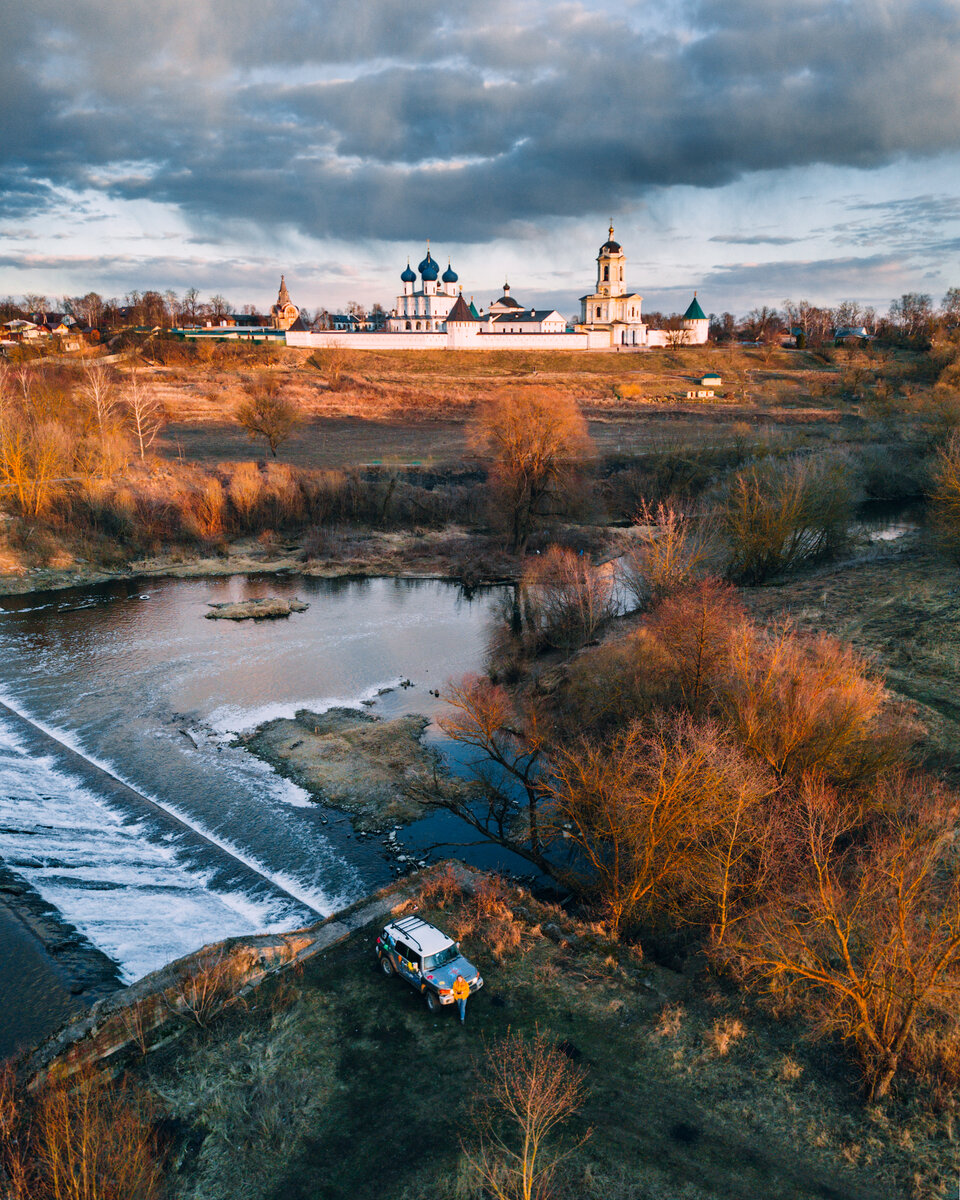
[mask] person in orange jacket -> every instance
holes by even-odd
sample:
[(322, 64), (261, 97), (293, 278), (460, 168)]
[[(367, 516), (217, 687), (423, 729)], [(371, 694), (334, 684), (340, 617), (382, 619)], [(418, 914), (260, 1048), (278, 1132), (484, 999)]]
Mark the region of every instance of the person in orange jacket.
[(466, 1004), (470, 994), (470, 990), (469, 985), (462, 975), (458, 974), (453, 983), (453, 996), (458, 1006), (461, 1024), (465, 1023)]

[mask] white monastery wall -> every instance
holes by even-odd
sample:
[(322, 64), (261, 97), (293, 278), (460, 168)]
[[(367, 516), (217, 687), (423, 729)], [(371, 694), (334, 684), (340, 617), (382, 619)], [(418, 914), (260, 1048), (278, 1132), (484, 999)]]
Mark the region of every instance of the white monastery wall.
[(313, 332), (286, 332), (286, 344), (293, 347), (311, 348), (338, 347), (351, 350), (388, 350), (465, 349), (485, 351), (494, 350), (575, 350), (604, 349), (610, 347), (609, 333), (603, 332), (540, 334), (535, 333), (521, 334), (479, 332), (460, 337), (457, 330), (446, 332), (346, 333), (333, 331)]
[(337, 347), (348, 349), (385, 350), (446, 349), (448, 344), (448, 335), (444, 332), (395, 332), (376, 333), (370, 332), (348, 333), (334, 331), (312, 332), (286, 332), (286, 342), (289, 346), (310, 348)]

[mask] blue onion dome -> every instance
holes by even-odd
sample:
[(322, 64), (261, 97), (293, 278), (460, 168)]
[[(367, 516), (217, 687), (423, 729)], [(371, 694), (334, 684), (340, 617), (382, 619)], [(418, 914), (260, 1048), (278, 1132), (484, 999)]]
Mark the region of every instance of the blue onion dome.
[(436, 281), (439, 275), (439, 266), (432, 258), (428, 249), (426, 258), (420, 262), (418, 269), (423, 280), (426, 281)]
[(400, 278), (403, 283), (412, 283), (416, 281), (416, 273), (410, 268), (409, 259), (407, 265)]
[(442, 276), (442, 281), (445, 283), (456, 283), (458, 280), (458, 275), (452, 268), (448, 259), (448, 267), (444, 272)]

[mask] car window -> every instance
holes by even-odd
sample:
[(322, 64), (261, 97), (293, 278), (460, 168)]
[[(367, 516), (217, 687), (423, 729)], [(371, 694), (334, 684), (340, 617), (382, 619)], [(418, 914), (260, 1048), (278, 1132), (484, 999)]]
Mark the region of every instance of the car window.
[(439, 968), (451, 962), (459, 956), (459, 952), (455, 944), (451, 945), (431, 956), (427, 956), (424, 960), (424, 970), (428, 971)]
[(410, 948), (405, 944), (397, 940), (395, 947), (396, 951), (400, 957), (406, 961), (412, 962), (416, 965), (419, 965), (419, 956)]

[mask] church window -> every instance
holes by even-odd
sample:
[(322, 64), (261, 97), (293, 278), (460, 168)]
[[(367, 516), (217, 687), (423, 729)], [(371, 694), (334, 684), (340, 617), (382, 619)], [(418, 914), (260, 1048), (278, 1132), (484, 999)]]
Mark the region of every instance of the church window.
[(410, 320), (407, 320), (405, 326), (406, 330), (410, 330), (412, 326)]
[(416, 329), (419, 330), (421, 329), (421, 322), (417, 320), (416, 325)]
[(598, 321), (601, 317), (601, 309), (598, 305), (596, 312), (596, 317)]
[(610, 271), (609, 266), (605, 266), (604, 271), (604, 281), (609, 281), (610, 275)]

